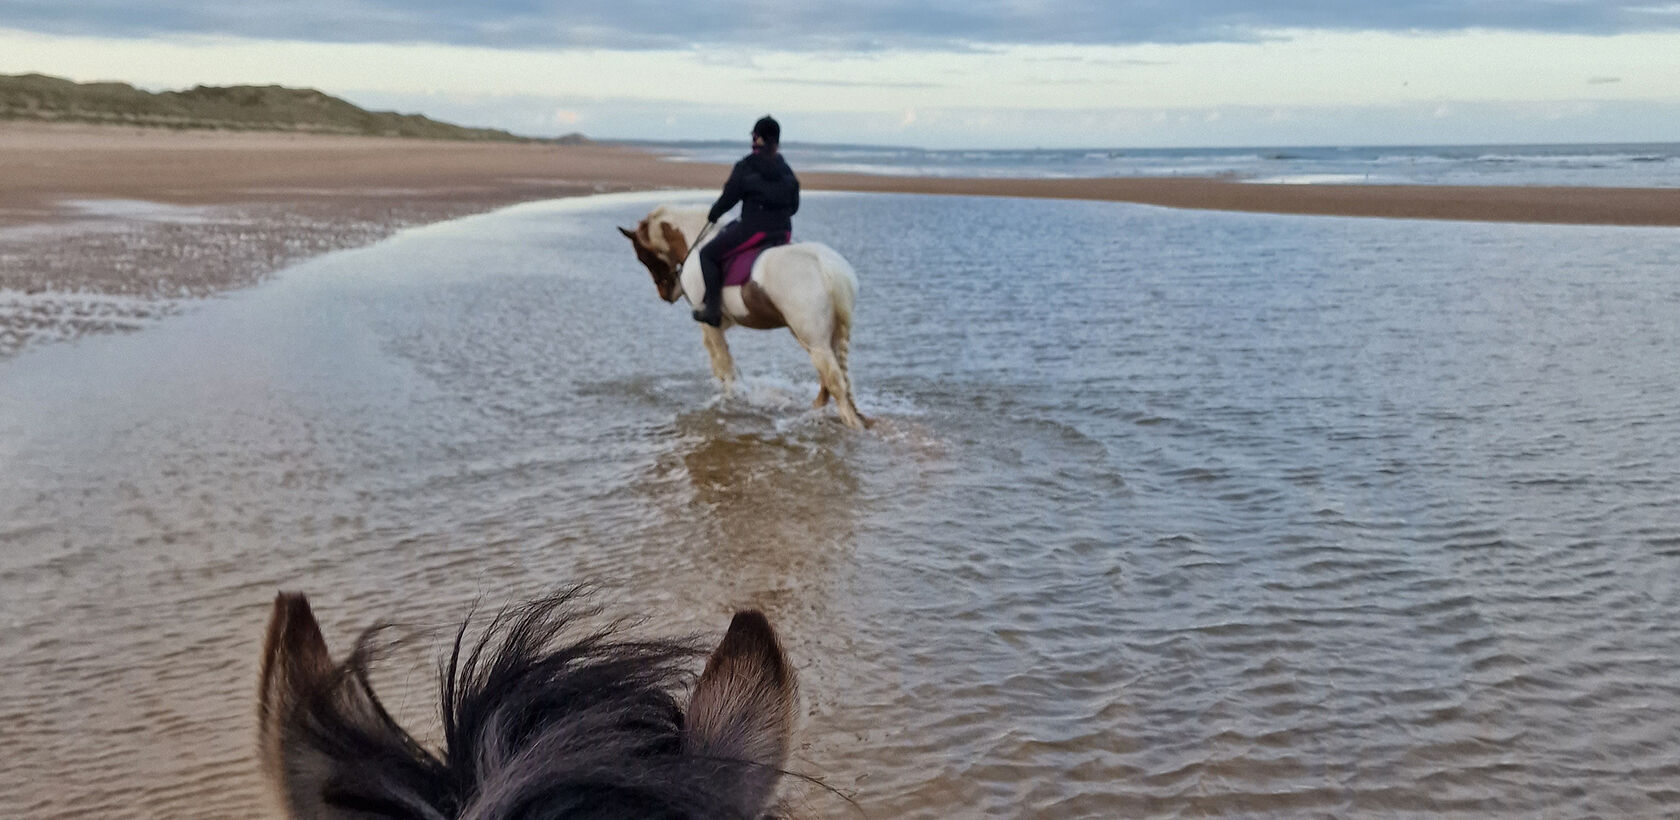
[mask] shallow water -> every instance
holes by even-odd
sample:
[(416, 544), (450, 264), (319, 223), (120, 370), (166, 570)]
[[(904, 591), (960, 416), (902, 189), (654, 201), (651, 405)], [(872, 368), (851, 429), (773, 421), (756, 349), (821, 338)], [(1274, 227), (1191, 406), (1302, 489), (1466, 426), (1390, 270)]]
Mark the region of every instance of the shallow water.
[[(1119, 204), (813, 194), (798, 228), (849, 255), (862, 279), (853, 375), (876, 430), (857, 435), (807, 408), (816, 383), (800, 350), (784, 333), (731, 334), (747, 382), (742, 397), (718, 397), (691, 322), (661, 301), (617, 233), (656, 201), (643, 195), (545, 203), (423, 229), (296, 267), (276, 280), (134, 334), (38, 348), (0, 367), (0, 816), (219, 817), (250, 815), (264, 804), (251, 753), (256, 654), (274, 589), (308, 590), (336, 647), (379, 618), (433, 630), (456, 622), (476, 600), (491, 606), (590, 579), (613, 612), (647, 615), (654, 633), (720, 632), (734, 607), (764, 607), (801, 670), (806, 715), (793, 768), (822, 777), (873, 817), (1288, 815), (1656, 816), (1676, 810), (1680, 780), (1680, 482), (1680, 231), (1202, 214)], [(396, 712), (424, 724), (439, 635), (422, 631), (384, 680)], [(858, 816), (842, 801), (809, 788), (794, 798), (808, 816)]]

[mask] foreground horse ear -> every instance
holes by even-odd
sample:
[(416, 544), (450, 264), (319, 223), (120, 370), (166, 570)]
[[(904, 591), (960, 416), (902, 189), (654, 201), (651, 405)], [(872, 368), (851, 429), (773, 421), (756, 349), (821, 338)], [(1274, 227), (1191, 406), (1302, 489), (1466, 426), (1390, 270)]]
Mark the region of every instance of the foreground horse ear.
[(637, 235), (633, 230), (619, 226), (618, 229), (621, 234), (635, 242), (637, 241)]
[(258, 705), (258, 735), (260, 760), (265, 773), (280, 789), (283, 801), (289, 809), (295, 804), (291, 787), (295, 775), (320, 768), (319, 761), (300, 760), (296, 754), (293, 726), (301, 716), (303, 704), (313, 692), (327, 685), (332, 675), (332, 662), (323, 637), (306, 597), (297, 593), (279, 593), (273, 603), (262, 652)]
[[(290, 818), (329, 820), (367, 817), (369, 809), (410, 808), (425, 802), (411, 787), (415, 775), (400, 764), (412, 741), (395, 728), (360, 676), (334, 664), (305, 595), (281, 592), (274, 600), (263, 649), (258, 702), (258, 739), (260, 762)], [(379, 771), (369, 763), (382, 763), (386, 771)]]
[(693, 755), (746, 762), (738, 792), (748, 813), (760, 812), (771, 800), (788, 752), (793, 723), (797, 689), (794, 672), (786, 661), (774, 631), (764, 615), (756, 611), (737, 612), (726, 635), (707, 662), (688, 708), (685, 751)]

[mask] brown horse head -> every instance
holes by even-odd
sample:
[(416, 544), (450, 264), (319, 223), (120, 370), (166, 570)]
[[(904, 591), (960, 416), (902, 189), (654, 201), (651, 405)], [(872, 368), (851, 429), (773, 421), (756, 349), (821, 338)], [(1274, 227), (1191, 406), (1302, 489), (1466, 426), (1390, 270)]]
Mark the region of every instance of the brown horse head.
[(368, 676), (375, 649), (367, 633), (346, 660), (335, 663), (305, 597), (284, 593), (275, 600), (263, 654), (259, 700), (259, 746), (263, 763), (291, 819), (329, 820), (373, 817), (495, 820), (537, 817), (637, 818), (646, 817), (760, 818), (775, 807), (775, 793), (787, 756), (795, 711), (795, 676), (768, 621), (756, 610), (738, 613), (684, 703), (681, 696), (700, 648), (686, 642), (627, 640), (574, 622), (596, 612), (578, 606), (576, 590), (501, 612), (474, 642), (462, 624), (441, 679), (443, 748), (428, 748), (399, 726), (374, 694)]
[(680, 269), (688, 254), (688, 244), (681, 231), (662, 219), (651, 216), (639, 222), (635, 230), (619, 227), (619, 232), (630, 240), (638, 258), (650, 272), (660, 297), (668, 302), (676, 302), (682, 295), (680, 280)]

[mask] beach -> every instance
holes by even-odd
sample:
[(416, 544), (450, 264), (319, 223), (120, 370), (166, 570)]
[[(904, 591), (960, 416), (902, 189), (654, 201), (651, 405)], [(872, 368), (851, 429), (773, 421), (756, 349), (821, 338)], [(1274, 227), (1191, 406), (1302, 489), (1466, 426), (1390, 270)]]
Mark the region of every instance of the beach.
[(982, 179), (807, 173), (798, 229), (847, 257), (860, 280), (851, 364), (860, 409), (877, 423), (857, 434), (811, 406), (812, 360), (785, 331), (730, 333), (740, 389), (720, 392), (686, 308), (664, 304), (618, 232), (660, 202), (704, 206), (727, 169), (615, 146), (556, 146), (7, 125), (0, 137), (0, 659), (0, 815), (36, 818), (258, 817), (269, 800), (252, 752), (259, 641), (275, 590), (308, 592), (335, 653), (373, 623), (395, 624), (375, 684), (398, 721), (436, 745), (436, 664), (460, 619), (580, 583), (594, 584), (605, 617), (637, 617), (634, 635), (716, 637), (737, 608), (769, 616), (800, 678), (802, 720), (788, 765), (856, 802), (787, 777), (784, 795), (800, 817), (1144, 817), (1294, 815), (1659, 816), (1672, 801), (1680, 629), (1658, 616), (1679, 606), (1680, 538), (1674, 527), (1680, 424), (1674, 396), (1680, 231), (1623, 226), (1245, 213), (1659, 221), (1674, 190), (1247, 184), (1218, 178)]
[[(195, 131), (0, 122), (0, 227), (66, 219), (64, 200), (121, 199), (184, 205), (239, 206), (282, 203), (335, 204), (347, 214), (385, 207), (414, 222), (436, 221), (426, 215), (482, 212), (504, 204), (551, 197), (615, 191), (720, 187), (728, 167), (701, 162), (666, 162), (654, 153), (609, 145), (554, 145), (264, 133)], [(1258, 185), (1209, 178), (1159, 177), (1048, 179), (887, 176), (849, 173), (801, 173), (803, 188), (817, 190), (1121, 201), (1181, 208), (1341, 216), (1582, 224), (1680, 226), (1680, 189), (1596, 187), (1324, 184)]]
[(1082, 201), (809, 192), (797, 220), (856, 266), (859, 287), (850, 366), (867, 433), (810, 408), (817, 387), (811, 359), (786, 331), (729, 333), (740, 389), (720, 391), (687, 308), (664, 303), (617, 231), (663, 201), (702, 206), (709, 190), (556, 198), (407, 230), (365, 247), (320, 255), (129, 334), (96, 333), (0, 361), (0, 737), (0, 817), (200, 820), (268, 816), (254, 733), (263, 624), (276, 590), (307, 592), (332, 650), (342, 656), (366, 626), (392, 623), (374, 684), (395, 720), (437, 747), (437, 669), (462, 618), (586, 582), (606, 617), (635, 617), (634, 636), (719, 638), (737, 608), (765, 612), (799, 675), (801, 720), (787, 767), (851, 798), (784, 777), (791, 816), (811, 818), (1310, 816), (1658, 817), (1672, 807), (1680, 685), (1680, 542), (1673, 489), (1680, 480), (1680, 423), (1670, 362), (1680, 358), (1680, 231), (1599, 226), (1304, 217)]
[(0, 820), (212, 820), (333, 816), (499, 820), (605, 815), (824, 819), (1655, 818), (1680, 810), (1680, 214), (1680, 3), (1129, 3), (1097, 14), (1084, 2), (660, 6), (546, 3), (173, 3), (21, 3), (0, 14)]
[[(369, 244), (406, 227), (437, 222), (530, 200), (630, 190), (717, 188), (728, 173), (722, 164), (665, 161), (652, 152), (607, 145), (555, 145), (207, 131), (10, 122), (0, 124), (0, 355), (11, 354), (34, 341), (135, 326), (193, 299), (252, 284), (287, 264), (327, 251)], [(1271, 185), (1186, 177), (1027, 179), (890, 176), (847, 173), (801, 173), (806, 191), (821, 190), (1121, 201), (1180, 208), (1345, 216), (1618, 225), (1680, 225), (1680, 189), (1414, 185)]]

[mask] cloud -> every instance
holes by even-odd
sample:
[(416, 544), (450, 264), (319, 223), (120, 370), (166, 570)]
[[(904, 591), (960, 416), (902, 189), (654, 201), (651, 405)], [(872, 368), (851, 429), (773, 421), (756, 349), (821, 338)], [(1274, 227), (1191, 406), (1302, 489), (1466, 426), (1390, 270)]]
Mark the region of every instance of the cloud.
[(1308, 28), (1352, 31), (1453, 31), (1479, 29), (1597, 34), (1672, 29), (1680, 24), (1680, 4), (1632, 0), (1580, 2), (1394, 0), (1382, 3), (1325, 3), (1320, 0), (1184, 0), (1172, 3), (1071, 0), (1013, 3), (938, 0), (914, 5), (897, 0), (784, 0), (770, 5), (758, 0), (724, 0), (703, 4), (670, 3), (666, 0), (490, 0), (469, 4), (427, 0), (295, 0), (285, 3), (232, 3), (225, 0), (77, 0), (0, 0), (0, 17), (8, 27), (46, 33), (135, 37), (199, 35), (364, 43), (421, 42), (513, 48), (696, 49), (717, 59), (747, 61), (755, 51), (784, 49), (862, 51), (902, 48), (968, 49), (1007, 44), (1073, 44), (1082, 45), (1256, 41), (1269, 29)]
[(1587, 84), (1594, 85), (1599, 85), (1612, 84), (1621, 82), (1621, 77), (1603, 76), (1590, 77), (1586, 80)]
[(774, 78), (765, 81), (773, 84), (852, 88), (915, 88), (919, 89), (940, 87), (940, 84), (910, 81), (878, 81), (831, 79), (803, 78)]

